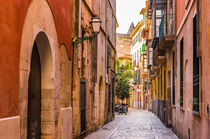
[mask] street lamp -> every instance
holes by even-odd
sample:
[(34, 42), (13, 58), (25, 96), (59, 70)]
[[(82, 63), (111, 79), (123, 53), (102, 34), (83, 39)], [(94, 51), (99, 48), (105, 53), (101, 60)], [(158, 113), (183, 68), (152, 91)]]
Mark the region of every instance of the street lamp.
[(73, 44), (76, 45), (81, 43), (86, 40), (90, 40), (90, 41), (95, 37), (97, 36), (100, 30), (101, 22), (103, 21), (100, 21), (99, 17), (95, 16), (93, 16), (91, 22), (90, 22), (92, 26), (93, 32), (93, 36), (83, 37), (76, 37), (72, 39)]
[(100, 21), (100, 20), (97, 16), (93, 16), (92, 19), (91, 23), (94, 35), (95, 36), (97, 36), (100, 30), (100, 26), (102, 21)]

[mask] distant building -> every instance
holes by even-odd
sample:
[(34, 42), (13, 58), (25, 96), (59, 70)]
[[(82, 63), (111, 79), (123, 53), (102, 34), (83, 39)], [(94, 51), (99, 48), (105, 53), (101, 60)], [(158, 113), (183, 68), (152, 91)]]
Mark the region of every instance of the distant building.
[(141, 35), (143, 27), (143, 20), (139, 22), (133, 31), (130, 36), (132, 38), (131, 51), (132, 57), (132, 61), (134, 73), (134, 83), (133, 81), (134, 86), (132, 87), (133, 101), (133, 107), (138, 109), (142, 108), (142, 109), (144, 108), (143, 97), (143, 79), (141, 76), (141, 72), (144, 73), (142, 72), (146, 73), (148, 71), (144, 71), (143, 68), (143, 54), (145, 50), (145, 41), (146, 40), (142, 39)]
[(117, 53), (117, 57), (120, 61), (120, 64), (125, 64), (127, 62), (132, 62), (131, 51), (130, 47), (131, 45), (131, 40), (128, 36), (127, 34), (117, 34), (117, 43), (116, 47)]
[(88, 134), (94, 131), (100, 127), (114, 119), (114, 103), (115, 88), (114, 84), (115, 74), (116, 44), (116, 29), (117, 25), (116, 14), (116, 0), (109, 1), (105, 0), (91, 0), (87, 1), (81, 0), (73, 0), (74, 5), (73, 6), (73, 25), (74, 37), (86, 37), (94, 35), (90, 21), (92, 20), (93, 16), (99, 17), (102, 22), (100, 28), (99, 34), (91, 41), (84, 41), (83, 43), (74, 46), (74, 61), (73, 88), (72, 92), (73, 96), (73, 137), (75, 138), (81, 135), (83, 136)]
[[(130, 48), (132, 41), (130, 37), (130, 34), (129, 33), (134, 29), (134, 25), (133, 22), (130, 26), (129, 30), (128, 30), (127, 34), (117, 34), (116, 46), (117, 56), (118, 61), (119, 59), (120, 65), (120, 66), (124, 66), (128, 63), (132, 63), (131, 48)], [(122, 102), (127, 103), (128, 103), (128, 104), (131, 108), (132, 104), (132, 95), (131, 93), (129, 99), (127, 99)], [(117, 103), (121, 103), (121, 100), (116, 97), (118, 96), (115, 96), (115, 102)]]

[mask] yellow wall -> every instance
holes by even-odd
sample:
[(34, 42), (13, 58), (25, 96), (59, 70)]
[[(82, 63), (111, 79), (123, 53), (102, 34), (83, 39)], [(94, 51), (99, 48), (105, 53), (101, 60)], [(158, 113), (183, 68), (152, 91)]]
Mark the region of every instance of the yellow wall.
[[(165, 94), (166, 92), (165, 98), (167, 98), (167, 70), (166, 65), (167, 64), (163, 65), (160, 69), (158, 76), (155, 77), (152, 81), (152, 91), (153, 99), (157, 99), (164, 100), (164, 70), (165, 72), (165, 80), (166, 78), (165, 85), (166, 83), (165, 90)], [(161, 82), (161, 76), (162, 78), (162, 83)], [(162, 89), (161, 86), (161, 84), (162, 85)]]

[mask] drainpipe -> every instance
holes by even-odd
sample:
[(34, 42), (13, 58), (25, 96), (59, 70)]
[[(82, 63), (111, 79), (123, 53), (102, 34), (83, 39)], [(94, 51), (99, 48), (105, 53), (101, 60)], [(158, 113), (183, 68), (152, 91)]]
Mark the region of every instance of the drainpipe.
[[(74, 71), (74, 45), (72, 42), (72, 69), (71, 82), (71, 102), (72, 112), (73, 110), (73, 83), (74, 85), (73, 81), (74, 73), (73, 75)], [(73, 111), (72, 114), (73, 116)]]
[(105, 30), (106, 33), (105, 38), (106, 36), (105, 43), (105, 76), (106, 78), (107, 70), (107, 56), (108, 58), (107, 51), (108, 37), (107, 32), (108, 34), (108, 25), (107, 20), (108, 22), (107, 15), (107, 0), (105, 0), (105, 28), (106, 32)]
[(201, 49), (200, 44), (201, 40), (200, 42), (201, 36), (200, 27), (201, 23), (200, 25), (201, 20), (200, 17), (201, 19), (200, 12), (201, 14), (200, 2), (201, 4), (200, 0), (197, 0), (196, 6), (197, 8), (197, 20), (196, 18), (197, 22), (196, 20), (197, 24), (197, 55), (199, 58), (199, 64), (200, 62), (199, 69), (199, 73), (200, 71), (199, 76), (199, 80), (200, 82), (199, 86), (201, 86), (201, 87), (198, 88), (200, 88), (199, 91), (200, 93), (199, 98), (200, 102), (199, 102), (201, 105), (199, 105), (200, 113), (201, 115), (202, 113), (201, 109), (202, 111), (202, 89), (201, 89), (202, 85), (202, 75), (201, 77), (202, 73), (202, 64)]
[[(108, 34), (108, 27), (107, 20), (108, 22), (107, 15), (107, 9), (108, 5), (107, 7), (108, 3), (108, 0), (105, 0), (105, 28), (106, 32), (105, 30), (106, 33), (105, 38), (106, 36), (105, 43), (105, 94), (107, 89), (106, 86), (106, 81), (108, 77), (106, 76), (107, 74), (107, 56), (108, 58), (107, 51), (108, 37), (107, 32)], [(106, 117), (106, 113), (105, 115), (106, 111), (106, 107), (105, 107), (104, 112), (104, 124), (106, 119), (107, 121)], [(105, 103), (106, 105), (106, 99), (105, 97), (104, 106), (106, 106)], [(105, 96), (106, 98), (106, 93)]]
[(175, 0), (175, 49), (174, 47), (175, 51), (175, 74), (177, 77), (177, 0)]
[[(74, 84), (74, 57), (75, 59), (74, 52), (75, 52), (74, 49), (75, 48), (73, 42), (72, 45), (72, 68), (71, 83), (71, 103), (72, 111), (73, 111), (73, 92), (74, 86), (73, 88)], [(78, 0), (78, 4), (77, 6), (75, 2), (76, 7), (78, 10), (78, 16), (77, 20), (78, 24), (78, 29), (77, 27), (78, 30), (76, 34), (79, 36), (77, 37), (81, 37), (81, 0)], [(73, 116), (73, 112), (72, 112), (72, 116)], [(74, 1), (76, 2), (77, 0)]]
[[(175, 38), (174, 36), (175, 40), (175, 49), (174, 47), (175, 51), (174, 49), (175, 53), (175, 58), (174, 56), (175, 60), (174, 62), (176, 63), (174, 63), (175, 69), (174, 67), (175, 71), (175, 74), (174, 79), (177, 75), (177, 0), (175, 0), (175, 28), (174, 26), (175, 34)], [(175, 126), (176, 124), (176, 116), (174, 116), (175, 122)], [(176, 128), (174, 128), (175, 132), (176, 134)], [(175, 78), (174, 81), (175, 83), (173, 84), (176, 84)]]

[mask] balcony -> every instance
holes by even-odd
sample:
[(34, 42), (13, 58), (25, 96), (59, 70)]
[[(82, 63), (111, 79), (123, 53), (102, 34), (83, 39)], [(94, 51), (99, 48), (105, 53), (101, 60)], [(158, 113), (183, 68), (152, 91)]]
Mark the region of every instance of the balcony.
[(159, 64), (164, 64), (166, 61), (167, 60), (166, 56), (162, 55), (158, 55), (160, 56), (157, 56), (156, 63)]
[(159, 43), (160, 49), (170, 49), (173, 45), (175, 39), (174, 30), (174, 14), (164, 14), (162, 17), (161, 22), (159, 28)]
[(159, 72), (160, 69), (159, 66), (155, 65), (156, 66), (152, 66), (152, 71), (155, 73)]
[(152, 15), (152, 10), (153, 0), (148, 0), (148, 4), (147, 13), (147, 18), (150, 19), (151, 19)]

